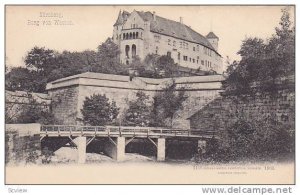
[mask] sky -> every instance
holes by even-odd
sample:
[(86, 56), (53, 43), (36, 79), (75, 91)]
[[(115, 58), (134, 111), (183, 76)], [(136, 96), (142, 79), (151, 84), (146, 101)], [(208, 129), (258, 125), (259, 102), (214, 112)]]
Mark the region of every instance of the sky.
[[(164, 17), (172, 20), (179, 21), (179, 17), (183, 17), (183, 22), (199, 33), (205, 35), (212, 31), (219, 37), (219, 52), (225, 60), (227, 55), (232, 60), (239, 60), (240, 58), (237, 54), (243, 40), (248, 37), (259, 37), (264, 39), (268, 38), (275, 33), (275, 27), (279, 25), (282, 6), (6, 6), (6, 65), (9, 67), (24, 66), (24, 58), (29, 51), (35, 46), (44, 47), (62, 52), (64, 50), (73, 51), (96, 50), (97, 46), (104, 42), (107, 38), (112, 36), (113, 26), (120, 10), (125, 10), (130, 12), (134, 10), (141, 11), (155, 11), (158, 16)], [(292, 21), (294, 11), (292, 6)]]

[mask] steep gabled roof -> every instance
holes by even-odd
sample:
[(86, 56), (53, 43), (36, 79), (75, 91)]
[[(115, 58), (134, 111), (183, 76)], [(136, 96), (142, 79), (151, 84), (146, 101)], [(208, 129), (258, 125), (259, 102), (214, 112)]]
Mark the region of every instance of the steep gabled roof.
[(122, 23), (124, 22), (123, 17), (120, 9), (119, 14), (117, 20), (113, 26), (124, 24)]
[(144, 21), (150, 21), (150, 31), (170, 36), (184, 40), (200, 44), (211, 49), (218, 53), (210, 43), (207, 39), (207, 38), (195, 31), (193, 29), (186, 25), (176, 21), (171, 20), (158, 16), (156, 16), (156, 20), (154, 21), (153, 17), (154, 18), (152, 13), (148, 11), (146, 12), (137, 11), (137, 12)]
[(214, 38), (219, 39), (213, 32), (209, 32), (206, 36), (206, 38)]
[(130, 14), (129, 12), (125, 11), (121, 12), (121, 11), (120, 9), (119, 14), (117, 20), (113, 26), (120, 25), (122, 25), (127, 19)]

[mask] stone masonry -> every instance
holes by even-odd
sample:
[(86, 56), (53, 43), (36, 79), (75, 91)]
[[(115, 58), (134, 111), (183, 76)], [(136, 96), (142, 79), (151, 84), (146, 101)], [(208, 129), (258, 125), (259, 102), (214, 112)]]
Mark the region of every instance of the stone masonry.
[(258, 93), (254, 96), (243, 96), (239, 97), (233, 96), (225, 96), (216, 98), (197, 112), (189, 117), (190, 123), (192, 129), (209, 130), (223, 130), (226, 124), (234, 122), (236, 118), (235, 115), (244, 116), (247, 118), (258, 118), (263, 119), (269, 117), (275, 118), (279, 122), (286, 126), (291, 131), (295, 130), (295, 101), (294, 78), (286, 78), (284, 84), (283, 82), (279, 83), (279, 90), (275, 93)]
[[(136, 77), (131, 80), (128, 76), (102, 74), (100, 73), (91, 73), (89, 72), (57, 80), (47, 85), (48, 94), (52, 97), (53, 105), (53, 112), (58, 123), (68, 125), (82, 124), (81, 121), (82, 116), (81, 113), (82, 106), (86, 97), (89, 97), (94, 94), (104, 94), (111, 100), (115, 101), (118, 107), (120, 107), (120, 112), (118, 117), (122, 117), (128, 105), (128, 101), (135, 100), (137, 91), (141, 90), (151, 97), (160, 92), (166, 85), (168, 83), (172, 81), (171, 79), (155, 79)], [(174, 80), (178, 88), (184, 87), (188, 98), (184, 103), (184, 108), (176, 113), (174, 123), (174, 127), (183, 128), (189, 128), (189, 122), (188, 117), (219, 96), (219, 92), (221, 91), (221, 82), (224, 78), (220, 75), (211, 75), (209, 76), (179, 77)]]

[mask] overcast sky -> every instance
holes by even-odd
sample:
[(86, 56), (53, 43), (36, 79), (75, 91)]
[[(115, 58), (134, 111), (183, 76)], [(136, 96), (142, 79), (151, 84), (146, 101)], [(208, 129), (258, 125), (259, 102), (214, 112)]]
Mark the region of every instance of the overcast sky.
[[(130, 12), (135, 9), (141, 11), (155, 11), (157, 15), (173, 20), (178, 21), (180, 16), (183, 17), (183, 22), (204, 36), (211, 30), (219, 37), (219, 51), (223, 57), (229, 56), (231, 60), (239, 60), (239, 56), (236, 54), (240, 47), (241, 41), (247, 37), (255, 37), (265, 38), (269, 37), (275, 32), (274, 29), (278, 25), (280, 20), (282, 7), (278, 6), (184, 6), (180, 7), (176, 6), (63, 6), (59, 7), (49, 6), (29, 6), (21, 7), (14, 6), (12, 7), (6, 7), (6, 62), (8, 66), (20, 66), (24, 65), (24, 58), (29, 50), (35, 46), (42, 46), (60, 51), (66, 50), (73, 51), (94, 50), (107, 38), (112, 36), (113, 25), (117, 18), (119, 10), (125, 10)], [(54, 20), (67, 21), (67, 23), (73, 25), (56, 25)], [(41, 13), (53, 13), (56, 17), (41, 17)], [(46, 25), (43, 21), (50, 21), (51, 25)], [(39, 21), (39, 26), (35, 25), (35, 21)], [(291, 12), (295, 11), (291, 8)]]

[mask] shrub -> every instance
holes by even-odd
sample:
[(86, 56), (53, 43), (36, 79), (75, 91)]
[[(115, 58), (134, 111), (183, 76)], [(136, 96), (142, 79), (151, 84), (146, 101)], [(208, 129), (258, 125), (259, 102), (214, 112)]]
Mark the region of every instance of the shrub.
[(83, 120), (85, 124), (96, 126), (102, 126), (110, 123), (118, 116), (119, 110), (119, 109), (114, 101), (110, 102), (108, 98), (104, 95), (95, 95), (95, 94), (90, 97), (86, 97), (86, 98), (84, 102), (83, 107), (81, 110), (83, 116)]
[(124, 122), (126, 125), (143, 126), (149, 126), (149, 125), (151, 118), (151, 108), (149, 100), (149, 96), (144, 93), (145, 92), (139, 91), (136, 93), (137, 99), (134, 101), (130, 101), (129, 103), (129, 107), (126, 112), (125, 114), (125, 118)]

